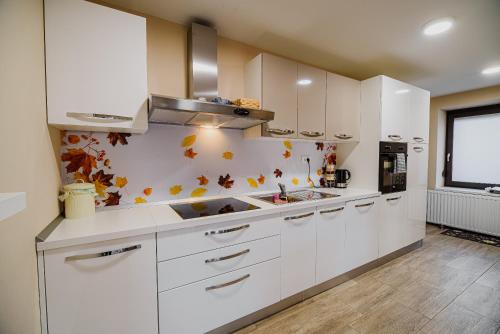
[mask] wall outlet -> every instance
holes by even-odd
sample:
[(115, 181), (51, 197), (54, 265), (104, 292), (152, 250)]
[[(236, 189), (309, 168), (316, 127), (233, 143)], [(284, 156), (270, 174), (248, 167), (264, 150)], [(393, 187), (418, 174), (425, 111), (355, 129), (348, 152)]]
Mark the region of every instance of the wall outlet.
[(303, 155), (302, 154), (301, 159), (302, 162), (307, 164), (307, 163), (308, 158), (310, 162), (310, 156), (308, 155)]

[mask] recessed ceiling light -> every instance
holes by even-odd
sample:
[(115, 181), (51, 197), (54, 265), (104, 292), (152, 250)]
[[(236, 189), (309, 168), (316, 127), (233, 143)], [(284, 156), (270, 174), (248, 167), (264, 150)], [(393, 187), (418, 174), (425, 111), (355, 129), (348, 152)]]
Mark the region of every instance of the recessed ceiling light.
[(441, 18), (443, 19), (439, 19), (431, 21), (426, 24), (423, 29), (423, 33), (428, 36), (432, 36), (440, 34), (445, 32), (452, 28), (453, 24), (453, 19), (451, 18)]
[(298, 80), (297, 83), (299, 85), (308, 85), (312, 83), (312, 80), (308, 79), (300, 79), (302, 80)]
[(485, 75), (497, 74), (500, 73), (500, 66), (492, 66), (494, 67), (490, 67), (483, 69), (481, 73)]
[(404, 94), (409, 92), (411, 90), (407, 89), (402, 89), (398, 90), (394, 93), (399, 94)]

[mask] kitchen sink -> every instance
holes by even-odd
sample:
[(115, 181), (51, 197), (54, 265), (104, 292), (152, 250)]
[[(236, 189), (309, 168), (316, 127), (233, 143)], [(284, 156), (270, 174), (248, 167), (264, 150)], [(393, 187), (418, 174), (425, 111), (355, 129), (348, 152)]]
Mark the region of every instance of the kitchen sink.
[(253, 198), (277, 205), (294, 203), (299, 202), (313, 200), (317, 200), (337, 197), (341, 195), (335, 194), (329, 194), (315, 191), (307, 190), (300, 190), (296, 191), (288, 192), (287, 196), (288, 202), (286, 203), (275, 203), (273, 200), (273, 194), (269, 194), (257, 196), (252, 196)]

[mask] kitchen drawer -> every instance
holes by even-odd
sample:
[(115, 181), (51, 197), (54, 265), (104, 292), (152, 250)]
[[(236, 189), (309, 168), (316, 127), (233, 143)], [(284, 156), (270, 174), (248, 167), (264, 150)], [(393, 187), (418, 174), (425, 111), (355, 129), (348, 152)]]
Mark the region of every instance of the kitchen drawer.
[(160, 334), (181, 333), (185, 334), (192, 333), (203, 333), (221, 326), (279, 301), (280, 297), (280, 267), (279, 258), (262, 263), (171, 290), (159, 293), (159, 316)]
[(164, 291), (190, 283), (201, 280), (272, 259), (276, 258), (280, 256), (280, 235), (269, 237), (205, 252), (161, 262), (158, 265), (158, 291)]
[(280, 234), (280, 221), (278, 216), (274, 218), (262, 219), (258, 220), (252, 218), (224, 223), (205, 226), (187, 230), (173, 231), (169, 231), (158, 233), (157, 257), (158, 261), (162, 261), (228, 246)]

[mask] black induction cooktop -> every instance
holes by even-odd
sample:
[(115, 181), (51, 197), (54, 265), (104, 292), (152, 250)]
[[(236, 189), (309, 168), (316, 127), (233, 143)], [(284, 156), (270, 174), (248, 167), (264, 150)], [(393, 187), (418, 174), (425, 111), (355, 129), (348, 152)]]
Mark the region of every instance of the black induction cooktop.
[(172, 204), (170, 206), (182, 219), (187, 219), (210, 216), (243, 211), (247, 211), (256, 209), (260, 209), (260, 207), (232, 198), (221, 198), (223, 199), (218, 199), (203, 201), (186, 203)]

